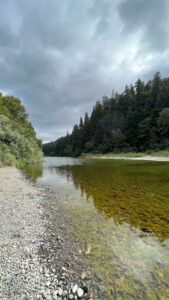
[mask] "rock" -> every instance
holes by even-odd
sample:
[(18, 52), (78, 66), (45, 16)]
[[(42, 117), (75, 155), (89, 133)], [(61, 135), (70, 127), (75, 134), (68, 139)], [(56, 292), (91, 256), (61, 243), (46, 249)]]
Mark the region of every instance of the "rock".
[[(49, 220), (50, 214), (45, 213), (41, 221), (41, 213), (45, 212), (40, 205), (41, 199), (37, 197), (36, 190), (34, 194), (34, 187), (30, 187), (33, 201), (28, 201), (28, 196), (25, 197), (19, 185), (18, 186), (18, 195), (14, 193), (13, 189), (11, 190), (14, 197), (14, 202), (9, 198), (9, 216), (11, 217), (6, 218), (6, 205), (8, 205), (6, 196), (4, 196), (3, 212), (5, 212), (3, 218), (0, 222), (4, 224), (4, 237), (3, 246), (0, 250), (1, 264), (2, 265), (0, 277), (0, 299), (7, 300), (17, 299), (22, 300), (68, 300), (89, 299), (89, 295), (85, 286), (88, 286), (88, 272), (85, 265), (77, 279), (74, 268), (71, 264), (76, 257), (72, 250), (69, 254), (70, 249), (68, 242), (65, 248), (64, 241), (57, 233), (55, 235), (59, 240), (57, 244), (54, 237), (52, 241), (53, 247), (50, 243), (51, 235), (50, 227), (46, 231), (46, 225), (53, 225)], [(11, 250), (10, 235), (8, 240), (8, 232), (12, 235), (14, 222), (22, 225), (17, 229), (23, 234), (20, 237), (20, 242), (16, 237), (12, 241), (15, 247)], [(64, 259), (60, 261), (60, 256), (62, 250)], [(6, 227), (9, 223), (10, 218), (11, 220), (10, 228)], [(10, 287), (10, 298), (7, 290)], [(2, 191), (0, 186), (0, 199)]]
[(63, 291), (59, 286), (58, 291), (58, 295), (61, 297), (63, 293)]
[(47, 299), (47, 295), (48, 296), (46, 292), (44, 290), (42, 293), (42, 297), (45, 299)]
[(50, 289), (46, 289), (46, 292), (49, 296), (50, 294)]
[(66, 297), (68, 292), (67, 291), (66, 289), (63, 293), (63, 297)]
[(72, 292), (75, 294), (77, 292), (78, 288), (77, 284), (76, 286), (75, 284), (72, 289)]
[(87, 274), (85, 271), (81, 274), (82, 281), (83, 280), (86, 278)]
[(83, 289), (85, 293), (88, 293), (88, 287), (84, 285), (83, 284)]
[(107, 291), (107, 290), (103, 285), (99, 285), (99, 289), (101, 292), (102, 293), (106, 293)]
[(55, 285), (58, 285), (58, 281), (59, 280), (55, 279)]
[(77, 289), (77, 294), (79, 298), (83, 297), (84, 293), (84, 290), (80, 288)]

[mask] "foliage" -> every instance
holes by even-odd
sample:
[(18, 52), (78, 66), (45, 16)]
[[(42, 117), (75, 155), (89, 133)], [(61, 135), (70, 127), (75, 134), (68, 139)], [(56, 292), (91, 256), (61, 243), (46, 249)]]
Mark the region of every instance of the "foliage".
[(38, 161), (42, 159), (42, 155), (41, 146), (42, 146), (41, 141), (36, 138), (35, 132), (31, 124), (28, 120), (28, 116), (25, 111), (25, 109), (20, 100), (11, 96), (5, 96), (4, 98), (0, 92), (0, 166), (5, 165), (19, 166), (24, 164), (33, 162)]
[(151, 152), (151, 156), (162, 157), (169, 157), (169, 151), (167, 150), (163, 150), (161, 151)]
[(71, 134), (64, 137), (62, 137), (54, 142), (43, 145), (43, 150), (46, 155), (67, 156), (78, 156), (82, 153), (90, 153), (94, 154), (105, 153), (137, 152), (158, 151), (164, 150), (169, 148), (169, 78), (161, 79), (160, 74), (156, 73), (153, 78), (146, 83), (138, 79), (135, 85), (126, 86), (124, 92), (120, 94), (116, 93), (110, 98), (104, 96), (101, 102), (97, 101), (90, 116), (86, 113), (83, 121), (81, 117), (79, 125), (75, 125)]

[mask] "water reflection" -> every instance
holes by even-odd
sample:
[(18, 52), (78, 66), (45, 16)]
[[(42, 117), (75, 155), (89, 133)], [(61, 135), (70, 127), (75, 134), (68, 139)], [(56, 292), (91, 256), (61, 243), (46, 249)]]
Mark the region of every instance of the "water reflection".
[(80, 188), (83, 196), (85, 192), (87, 199), (92, 198), (95, 207), (99, 213), (104, 213), (107, 219), (114, 217), (113, 218), (116, 224), (121, 224), (125, 221), (133, 227), (140, 228), (144, 234), (155, 234), (163, 242), (169, 235), (169, 168), (168, 164), (164, 164), (143, 162), (132, 162), (106, 161), (96, 161), (91, 164), (86, 163), (82, 165), (73, 165), (59, 166), (56, 172), (65, 177), (68, 181), (72, 181), (76, 189)]
[(43, 175), (37, 179), (38, 183), (45, 185), (51, 185), (60, 191), (61, 198), (62, 210), (70, 226), (69, 230), (79, 241), (77, 252), (80, 250), (81, 258), (91, 266), (99, 285), (107, 288), (107, 294), (103, 297), (101, 293), (100, 299), (169, 299), (169, 183), (169, 164), (165, 163), (124, 161), (63, 159), (57, 158), (45, 158), (43, 168)]
[(24, 167), (24, 171), (27, 177), (31, 179), (32, 181), (36, 182), (37, 178), (38, 178), (42, 177), (43, 173), (43, 164), (41, 163), (37, 163), (33, 164), (29, 164), (25, 166), (27, 167)]

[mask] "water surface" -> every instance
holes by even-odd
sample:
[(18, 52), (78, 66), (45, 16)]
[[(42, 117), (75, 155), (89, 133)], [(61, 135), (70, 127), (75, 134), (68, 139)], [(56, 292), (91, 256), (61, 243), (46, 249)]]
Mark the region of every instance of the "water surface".
[(46, 186), (51, 186), (59, 192), (61, 205), (66, 219), (69, 224), (69, 232), (80, 242), (77, 246), (77, 251), (85, 262), (91, 267), (93, 274), (105, 293), (104, 299), (169, 299), (169, 163), (165, 162), (131, 161), (60, 158), (44, 158), (43, 167), (37, 165), (28, 167), (26, 171), (29, 176), (39, 184)]

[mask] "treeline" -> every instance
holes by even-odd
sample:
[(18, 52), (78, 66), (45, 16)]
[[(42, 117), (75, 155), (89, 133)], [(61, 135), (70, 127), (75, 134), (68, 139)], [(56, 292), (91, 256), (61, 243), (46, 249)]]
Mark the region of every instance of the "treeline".
[(28, 120), (28, 115), (26, 112), (24, 107), (19, 99), (12, 96), (3, 96), (0, 92), (0, 165), (14, 165), (16, 166), (38, 161), (42, 159), (42, 145), (41, 141), (36, 138), (35, 132), (31, 124)]
[(45, 155), (62, 156), (78, 156), (82, 153), (107, 153), (112, 152), (116, 153), (123, 152), (136, 152), (149, 151), (153, 150), (157, 151), (169, 148), (169, 78), (162, 79), (159, 73), (155, 73), (154, 78), (146, 83), (139, 79), (138, 79), (135, 85), (126, 86), (123, 93), (115, 93), (111, 98), (103, 97), (102, 101), (97, 101), (90, 116), (86, 112), (84, 119), (80, 118), (80, 123), (75, 125), (71, 134), (68, 134), (51, 143), (44, 144), (43, 149)]

